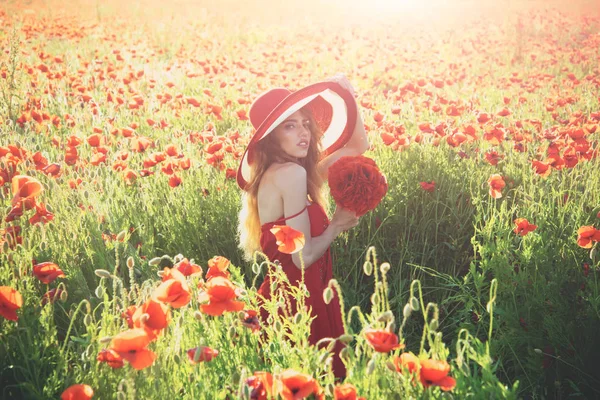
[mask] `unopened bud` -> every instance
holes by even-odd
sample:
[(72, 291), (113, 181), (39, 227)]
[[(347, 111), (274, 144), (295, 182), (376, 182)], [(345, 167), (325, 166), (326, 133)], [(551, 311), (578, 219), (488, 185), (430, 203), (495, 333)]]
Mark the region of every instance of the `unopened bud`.
[(111, 276), (110, 272), (104, 269), (97, 269), (93, 272), (99, 277), (104, 278), (111, 278)]
[(390, 370), (395, 372), (397, 371), (396, 367), (393, 362), (388, 360), (385, 364), (386, 367)]
[(203, 318), (203, 314), (199, 311), (195, 311), (194, 314), (194, 318), (197, 320), (202, 320)]
[(159, 265), (161, 261), (161, 257), (154, 257), (147, 263), (151, 266), (154, 266)]
[(294, 315), (294, 324), (298, 325), (299, 324), (301, 323), (302, 319), (302, 314), (299, 312)]
[(420, 307), (419, 304), (419, 302), (416, 297), (411, 297), (410, 302), (410, 306), (413, 311), (418, 311)]
[(95, 294), (97, 298), (102, 298), (104, 295), (105, 291), (103, 286), (97, 286), (97, 288), (95, 290)]
[(492, 303), (491, 301), (486, 304), (486, 311), (491, 314), (493, 307), (493, 301)]
[(179, 354), (174, 354), (173, 359), (173, 361), (176, 363), (174, 364), (179, 364), (181, 360), (181, 358)]
[(280, 332), (283, 328), (283, 327), (282, 323), (278, 320), (276, 322), (275, 320), (274, 327), (275, 331)]
[(62, 302), (66, 302), (68, 297), (68, 294), (66, 290), (62, 290), (60, 294), (60, 299)]
[(430, 322), (429, 327), (432, 331), (436, 331), (439, 327), (439, 323), (437, 319), (434, 319)]
[(353, 336), (348, 334), (344, 334), (340, 336), (339, 335), (338, 340), (341, 342), (345, 344), (348, 344), (352, 342), (353, 340)]
[(371, 294), (371, 303), (374, 305), (378, 303), (379, 301), (379, 297), (377, 292), (375, 292), (375, 294), (374, 292), (372, 296)]
[(273, 293), (276, 291), (277, 287), (277, 282), (273, 281), (272, 283), (271, 281), (270, 288), (270, 292)]
[(543, 355), (543, 351), (542, 350), (538, 348), (534, 348), (534, 352), (541, 355), (542, 353)]
[(134, 267), (134, 261), (133, 257), (129, 256), (126, 262), (128, 268), (131, 269)]
[(231, 325), (228, 330), (228, 338), (234, 338), (236, 335), (236, 329), (235, 325)]
[(363, 265), (363, 270), (366, 275), (369, 276), (373, 273), (373, 265), (370, 261), (366, 261)]
[(591, 260), (595, 263), (598, 250), (598, 246), (594, 245), (590, 251), (590, 252), (589, 256)]
[(110, 336), (105, 336), (101, 338), (98, 341), (99, 343), (104, 344), (109, 343), (112, 339), (112, 337)]
[(390, 269), (391, 267), (389, 263), (385, 262), (381, 264), (380, 269), (381, 273), (385, 275)]
[(408, 302), (404, 307), (403, 311), (403, 315), (404, 319), (408, 319), (410, 316), (412, 312), (412, 309), (410, 304)]
[(327, 349), (328, 352), (332, 352), (336, 344), (336, 342), (337, 341), (333, 340), (328, 344)]
[(367, 375), (371, 375), (374, 371), (376, 366), (375, 360), (373, 359), (371, 359), (368, 363), (367, 365), (366, 372)]
[(124, 241), (127, 231), (126, 230), (122, 230), (116, 237), (116, 240), (122, 242)]
[(245, 318), (245, 312), (243, 311), (239, 311), (238, 314), (238, 318), (242, 320), (246, 319)]
[(381, 314), (377, 319), (380, 322), (385, 322), (392, 321), (394, 320), (394, 316), (392, 311), (388, 310)]
[(326, 287), (324, 291), (323, 292), (323, 299), (326, 304), (330, 304), (330, 303), (332, 300), (334, 295), (333, 291), (330, 287)]
[(89, 326), (92, 322), (92, 316), (90, 314), (86, 314), (84, 317), (84, 324), (85, 326)]

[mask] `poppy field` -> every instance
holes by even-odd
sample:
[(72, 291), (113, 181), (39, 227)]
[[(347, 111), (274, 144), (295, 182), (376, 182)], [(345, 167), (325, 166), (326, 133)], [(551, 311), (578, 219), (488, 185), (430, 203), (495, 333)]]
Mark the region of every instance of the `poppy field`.
[[(0, 399), (223, 399), (578, 398), (600, 398), (600, 253), (600, 6), (597, 1), (511, 2), (432, 1), (427, 9), (419, 1), (321, 2), (221, 1), (136, 1), (0, 1)], [(259, 318), (257, 288), (268, 272), (278, 284), (286, 281), (285, 274), (258, 252), (250, 263), (243, 259), (236, 232), (241, 192), (235, 180), (238, 163), (253, 132), (247, 115), (253, 99), (271, 87), (295, 90), (342, 72), (352, 84), (371, 147), (366, 153), (386, 176), (388, 189), (381, 203), (331, 245), (335, 278), (322, 295), (326, 302), (339, 295), (346, 334), (309, 346), (309, 312), (277, 312), (290, 294), (302, 306), (308, 293), (303, 288), (274, 285), (275, 295), (264, 305), (272, 314), (266, 322)], [(331, 368), (333, 347), (339, 345), (347, 373), (343, 382), (335, 379)], [(328, 215), (336, 208), (330, 199)]]

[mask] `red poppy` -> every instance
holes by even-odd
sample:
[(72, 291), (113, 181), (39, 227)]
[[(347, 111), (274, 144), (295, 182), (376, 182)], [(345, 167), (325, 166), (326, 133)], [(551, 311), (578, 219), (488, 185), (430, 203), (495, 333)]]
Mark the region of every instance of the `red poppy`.
[(285, 400), (291, 400), (302, 399), (312, 395), (317, 399), (325, 399), (324, 392), (315, 379), (311, 376), (307, 374), (301, 373), (291, 369), (287, 369), (277, 376), (275, 377), (274, 388), (277, 394), (278, 394)]
[(9, 320), (15, 321), (19, 320), (16, 311), (17, 310), (22, 307), (23, 302), (21, 294), (17, 290), (10, 287), (4, 286), (0, 286), (0, 315)]
[(152, 340), (156, 339), (163, 329), (166, 328), (170, 320), (170, 312), (168, 306), (150, 299), (136, 309), (131, 318), (134, 328), (141, 328), (145, 330), (150, 338)]
[(184, 258), (184, 259), (174, 265), (173, 268), (175, 268), (180, 271), (183, 275), (187, 277), (187, 276), (198, 275), (202, 274), (202, 268), (198, 265), (194, 263), (190, 263), (190, 261), (186, 258)]
[(46, 224), (54, 219), (54, 214), (48, 212), (44, 203), (40, 203), (35, 206), (36, 213), (29, 219), (30, 224), (35, 225), (33, 224), (39, 223)]
[(543, 177), (547, 177), (551, 172), (551, 168), (549, 164), (545, 163), (535, 160), (532, 161), (532, 166), (534, 169), (535, 173)]
[(199, 296), (199, 302), (207, 302), (209, 303), (200, 305), (200, 311), (209, 315), (216, 316), (220, 316), (226, 311), (241, 311), (244, 307), (246, 303), (235, 300), (238, 296), (239, 290), (233, 283), (226, 278), (222, 277), (215, 277), (204, 284), (204, 291)]
[(498, 174), (493, 174), (488, 180), (489, 189), (489, 193), (492, 198), (497, 199), (501, 198), (502, 196), (502, 192), (501, 192), (505, 185), (505, 181), (504, 181), (503, 177)]
[(92, 398), (94, 394), (94, 392), (91, 386), (84, 384), (74, 384), (65, 390), (61, 395), (61, 400), (88, 400)]
[(230, 260), (222, 256), (215, 256), (208, 261), (208, 266), (209, 268), (207, 272), (205, 277), (207, 281), (216, 276), (221, 276), (229, 279), (230, 274), (227, 270), (230, 264)]
[(591, 248), (594, 242), (600, 241), (600, 230), (598, 230), (592, 226), (581, 226), (577, 232), (578, 236), (577, 243), (580, 247), (585, 248)]
[(12, 179), (12, 191), (13, 195), (12, 204), (14, 206), (18, 204), (25, 204), (25, 209), (28, 210), (32, 208), (35, 204), (35, 198), (40, 195), (43, 190), (42, 184), (34, 178), (24, 175), (15, 175)]
[(305, 238), (303, 233), (290, 227), (286, 225), (274, 225), (270, 230), (275, 236), (279, 251), (283, 253), (289, 254), (293, 254), (300, 251), (304, 246), (305, 242)]
[(274, 385), (273, 376), (269, 372), (257, 371), (250, 377), (246, 379), (246, 385), (252, 389), (250, 393), (250, 399), (255, 400), (267, 400), (273, 398), (274, 389)]
[(429, 181), (431, 182), (420, 182), (420, 185), (422, 189), (426, 191), (431, 193), (432, 192), (435, 190), (435, 182), (433, 181)]
[(169, 279), (165, 280), (165, 276), (163, 274), (163, 282), (153, 291), (153, 299), (169, 304), (172, 308), (180, 308), (188, 304), (191, 299), (191, 295), (185, 276), (176, 269), (171, 269), (169, 272)]
[(122, 368), (124, 364), (123, 358), (115, 350), (109, 349), (103, 349), (98, 353), (97, 357), (97, 361), (107, 363), (111, 368), (115, 369)]
[(121, 357), (129, 362), (133, 368), (140, 370), (152, 365), (156, 357), (154, 353), (146, 348), (151, 340), (146, 331), (142, 329), (131, 329), (118, 334), (113, 337), (109, 348), (115, 351)]
[(399, 344), (397, 335), (387, 330), (378, 329), (374, 329), (370, 328), (365, 330), (364, 334), (367, 341), (373, 348), (377, 352), (387, 353), (393, 350), (398, 349), (404, 348), (404, 344)]
[(418, 373), (420, 369), (420, 362), (418, 358), (414, 354), (410, 352), (406, 352), (397, 357), (394, 357), (393, 362), (398, 372), (402, 373), (405, 367), (409, 373), (417, 372)]
[(49, 284), (59, 277), (65, 277), (64, 272), (59, 268), (57, 264), (50, 262), (43, 262), (37, 264), (33, 266), (33, 273), (42, 283)]
[(455, 379), (449, 376), (450, 368), (449, 364), (443, 360), (439, 360), (425, 359), (420, 362), (421, 367), (420, 372), (420, 376), (421, 382), (425, 388), (432, 386), (439, 386), (442, 391), (451, 391), (456, 385)]
[(187, 355), (189, 360), (192, 364), (196, 364), (200, 362), (208, 362), (215, 358), (219, 353), (219, 351), (206, 346), (200, 346), (187, 350)]
[(365, 400), (365, 397), (358, 397), (356, 387), (350, 383), (347, 383), (336, 386), (334, 389), (334, 400)]
[(241, 317), (241, 321), (242, 325), (250, 329), (254, 332), (260, 330), (260, 322), (258, 318), (258, 314), (257, 311), (253, 310), (245, 310), (244, 312), (243, 310), (243, 315)]
[(524, 236), (531, 232), (535, 231), (537, 229), (537, 225), (530, 224), (527, 219), (523, 218), (517, 218), (514, 222), (516, 226), (516, 228), (514, 228), (514, 233), (515, 233), (521, 236)]

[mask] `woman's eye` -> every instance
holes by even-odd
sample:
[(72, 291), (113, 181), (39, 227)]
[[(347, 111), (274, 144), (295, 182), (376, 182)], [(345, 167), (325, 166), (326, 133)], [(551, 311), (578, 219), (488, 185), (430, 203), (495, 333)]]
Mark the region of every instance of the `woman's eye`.
[(289, 123), (284, 126), (288, 129), (293, 129), (297, 126), (293, 123)]

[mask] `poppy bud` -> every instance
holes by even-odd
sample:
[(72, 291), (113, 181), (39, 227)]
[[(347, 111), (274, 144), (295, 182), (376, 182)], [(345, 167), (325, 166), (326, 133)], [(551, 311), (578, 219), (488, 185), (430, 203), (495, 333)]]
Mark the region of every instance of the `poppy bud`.
[(396, 326), (394, 321), (390, 321), (386, 326), (386, 330), (387, 330), (391, 332), (391, 331), (395, 331)]
[(199, 311), (195, 311), (194, 314), (194, 318), (197, 320), (202, 320), (203, 318), (203, 314)]
[(543, 354), (543, 351), (542, 350), (538, 348), (534, 348), (534, 352), (538, 354)]
[(395, 366), (392, 362), (388, 360), (385, 365), (389, 370), (396, 372), (397, 370)]
[(430, 322), (429, 327), (432, 331), (436, 331), (439, 327), (439, 323), (437, 319), (435, 319)]
[(385, 275), (390, 269), (391, 267), (389, 263), (385, 262), (386, 263), (382, 263), (380, 267), (381, 273)]
[(328, 352), (332, 352), (336, 344), (336, 342), (337, 341), (333, 340), (328, 344), (327, 349)]
[(280, 331), (283, 329), (282, 323), (278, 320), (276, 322), (275, 320), (274, 327), (275, 331), (279, 332)]
[(7, 253), (9, 249), (9, 245), (8, 241), (6, 241), (3, 243), (2, 250), (3, 253)]
[(60, 299), (62, 302), (66, 302), (67, 300), (68, 294), (66, 290), (62, 290), (60, 294)]
[(154, 266), (159, 265), (161, 261), (161, 257), (154, 257), (147, 263), (151, 266)]
[(181, 360), (181, 356), (180, 358), (179, 354), (175, 354), (173, 357), (173, 362), (174, 360), (175, 364), (179, 364)]
[(375, 360), (372, 358), (368, 363), (367, 365), (366, 372), (367, 375), (371, 375), (374, 371), (376, 366)]
[(352, 358), (353, 354), (351, 348), (349, 347), (344, 347), (340, 352), (340, 358), (344, 359), (344, 360), (348, 361)]
[(597, 251), (597, 246), (593, 246), (590, 252), (589, 256), (593, 263), (597, 262), (596, 261), (596, 258), (598, 250)]
[(104, 269), (97, 269), (93, 272), (99, 277), (104, 278), (111, 278), (111, 276), (110, 272)]
[(411, 297), (410, 302), (410, 306), (413, 311), (418, 311), (419, 309), (419, 302), (416, 297)]
[(302, 320), (302, 314), (299, 312), (294, 315), (294, 323), (296, 324), (300, 324)]
[(408, 319), (410, 317), (412, 310), (411, 306), (408, 302), (404, 307), (403, 311), (403, 315), (404, 319)]
[(333, 291), (330, 287), (326, 287), (324, 291), (323, 292), (323, 299), (326, 304), (330, 304), (330, 303), (334, 296)]
[(491, 314), (493, 306), (493, 301), (492, 303), (491, 301), (487, 303), (486, 307), (486, 311)]
[(122, 242), (124, 241), (127, 231), (126, 230), (122, 230), (116, 237), (116, 240)]
[(134, 261), (133, 257), (129, 256), (126, 263), (128, 268), (131, 269), (134, 267)]
[(270, 292), (273, 293), (274, 293), (277, 288), (277, 284), (275, 281), (270, 284)]
[(238, 296), (243, 297), (247, 296), (247, 291), (244, 289), (239, 289)]
[(348, 344), (353, 341), (353, 336), (348, 334), (344, 334), (340, 336), (336, 339), (345, 344)]
[(246, 316), (245, 310), (244, 312), (243, 310), (238, 312), (238, 318), (242, 320), (244, 320)]
[(233, 338), (236, 336), (236, 330), (235, 325), (231, 325), (228, 330), (228, 338), (232, 339)]
[(83, 321), (85, 326), (89, 326), (92, 322), (92, 318), (90, 314), (86, 314)]
[(394, 317), (393, 312), (392, 312), (389, 310), (381, 314), (377, 319), (377, 321), (382, 322), (394, 321)]
[(102, 298), (104, 296), (105, 290), (104, 292), (104, 287), (99, 285), (95, 290), (95, 294), (97, 298)]
[(86, 190), (84, 190), (83, 193), (84, 196), (87, 200), (89, 197), (89, 192)]
[(377, 292), (375, 292), (375, 294), (374, 292), (372, 296), (371, 294), (371, 303), (374, 305), (378, 303), (379, 301), (379, 296)]
[(40, 249), (42, 250), (46, 250), (47, 248), (47, 243), (46, 241), (42, 241), (40, 244)]
[(102, 344), (109, 343), (112, 339), (112, 337), (110, 336), (105, 336), (101, 338), (97, 341)]
[(365, 275), (369, 276), (372, 274), (373, 270), (373, 265), (370, 261), (366, 261), (363, 265), (363, 270), (365, 274)]

